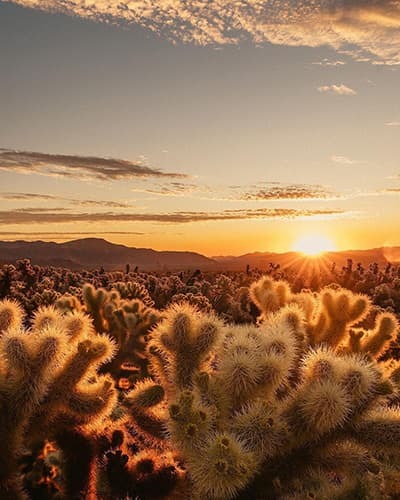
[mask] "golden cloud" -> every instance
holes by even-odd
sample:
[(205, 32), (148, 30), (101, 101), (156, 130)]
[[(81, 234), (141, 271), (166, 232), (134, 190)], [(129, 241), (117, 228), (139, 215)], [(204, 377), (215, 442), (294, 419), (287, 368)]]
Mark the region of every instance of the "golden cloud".
[(314, 46), (329, 45), (337, 49), (354, 46), (358, 49), (354, 51), (355, 56), (365, 58), (365, 54), (370, 54), (375, 63), (400, 64), (400, 0), (277, 0), (273, 1), (261, 0), (236, 0), (232, 2), (223, 0), (24, 0), (13, 0), (23, 6), (49, 11), (60, 12), (100, 21), (124, 24), (138, 24), (172, 40), (194, 43), (202, 45), (236, 43), (242, 40), (251, 40), (256, 43), (269, 42), (275, 44), (298, 46)]
[(357, 94), (357, 92), (353, 89), (343, 84), (334, 84), (330, 85), (326, 85), (318, 87), (318, 91), (324, 93), (330, 93), (347, 96), (353, 96)]
[(30, 175), (31, 174), (85, 180), (98, 180), (102, 181), (123, 180), (135, 178), (160, 178), (167, 179), (186, 178), (187, 174), (165, 172), (137, 162), (113, 158), (95, 157), (76, 155), (53, 154), (37, 152), (23, 151), (18, 151), (0, 148), (0, 171), (9, 171), (17, 173)]
[(63, 209), (55, 209), (22, 208), (14, 210), (0, 211), (0, 224), (6, 225), (23, 224), (49, 224), (53, 223), (60, 224), (85, 222), (83, 223), (128, 222), (167, 223), (176, 224), (212, 221), (258, 219), (289, 219), (309, 217), (325, 218), (331, 217), (347, 216), (351, 213), (337, 209), (303, 209), (281, 208), (242, 209), (226, 210), (219, 212), (183, 212), (161, 213), (117, 213), (113, 212), (99, 213), (73, 213), (67, 212)]

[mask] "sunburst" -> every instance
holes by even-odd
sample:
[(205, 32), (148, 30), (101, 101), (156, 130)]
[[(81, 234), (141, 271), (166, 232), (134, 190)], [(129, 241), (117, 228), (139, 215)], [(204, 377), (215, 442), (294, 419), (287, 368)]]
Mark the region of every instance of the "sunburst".
[(322, 255), (323, 253), (335, 250), (335, 246), (332, 240), (328, 237), (324, 235), (320, 234), (308, 234), (299, 238), (295, 243), (293, 247), (293, 251), (299, 252), (307, 256), (312, 257), (317, 257)]

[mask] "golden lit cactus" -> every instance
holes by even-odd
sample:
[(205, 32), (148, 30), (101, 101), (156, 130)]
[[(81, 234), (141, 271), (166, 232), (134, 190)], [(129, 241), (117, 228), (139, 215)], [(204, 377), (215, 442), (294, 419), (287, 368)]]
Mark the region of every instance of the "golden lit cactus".
[[(58, 300), (57, 307), (62, 312), (69, 311), (75, 313), (83, 311), (92, 319), (94, 328), (99, 333), (107, 333), (115, 342), (118, 349), (112, 361), (103, 367), (102, 371), (107, 371), (112, 374), (118, 380), (127, 365), (131, 374), (129, 380), (124, 378), (123, 385), (132, 386), (137, 379), (148, 377), (148, 366), (146, 351), (148, 331), (160, 320), (160, 313), (139, 299), (122, 299), (118, 290), (108, 291), (102, 288), (96, 289), (91, 283), (83, 286), (83, 305), (74, 297), (65, 296)], [(125, 291), (127, 296), (129, 291), (133, 294), (145, 293), (141, 286), (134, 284), (119, 284), (118, 289)], [(146, 302), (150, 304), (151, 300)]]
[(304, 333), (305, 338), (310, 345), (317, 346), (321, 344), (328, 345), (334, 349), (345, 349), (349, 352), (362, 352), (377, 358), (386, 352), (398, 329), (398, 321), (393, 314), (385, 312), (377, 314), (375, 320), (375, 327), (369, 330), (359, 326), (366, 317), (372, 310), (371, 300), (366, 296), (359, 294), (355, 294), (346, 289), (325, 287), (321, 292), (312, 294), (308, 292), (293, 293), (287, 283), (283, 281), (274, 281), (271, 277), (265, 276), (250, 286), (250, 295), (261, 312), (259, 319), (261, 323), (270, 319), (275, 312), (283, 310), (284, 306), (297, 307), (301, 312)]
[(348, 337), (350, 327), (362, 321), (368, 313), (370, 306), (370, 300), (366, 297), (359, 295), (355, 295), (351, 292), (343, 289), (340, 290), (326, 289), (320, 293), (319, 306), (315, 322), (311, 323), (309, 330), (311, 338), (314, 344), (325, 343), (334, 347), (339, 346), (344, 339)]
[(388, 313), (379, 313), (376, 318), (376, 325), (374, 329), (370, 331), (360, 330), (358, 331), (362, 333), (360, 347), (360, 351), (377, 358), (386, 352), (389, 347), (391, 342), (395, 340), (399, 325), (395, 315)]
[(22, 453), (25, 442), (25, 432), (33, 413), (38, 407), (45, 396), (49, 384), (51, 380), (51, 373), (60, 366), (62, 358), (62, 340), (58, 335), (54, 335), (50, 332), (44, 332), (40, 337), (31, 335), (24, 331), (10, 329), (0, 338), (0, 351), (5, 363), (1, 366), (0, 381), (0, 431), (2, 444), (0, 454), (0, 498), (18, 498), (22, 497), (18, 466), (18, 460)]
[(35, 332), (39, 332), (50, 326), (56, 325), (62, 322), (62, 314), (53, 306), (42, 306), (33, 314), (32, 327)]
[(164, 384), (170, 405), (168, 426), (173, 445), (177, 446), (186, 460), (196, 493), (203, 498), (231, 498), (250, 481), (267, 455), (273, 454), (285, 439), (285, 425), (280, 422), (277, 407), (270, 404), (278, 388), (288, 382), (291, 369), (299, 357), (299, 339), (302, 334), (301, 317), (294, 317), (300, 311), (286, 309), (272, 318), (269, 324), (264, 324), (260, 327), (248, 326), (224, 326), (212, 316), (205, 315), (187, 305), (179, 305), (166, 310), (165, 317), (153, 333), (149, 352), (154, 361), (153, 368), (160, 381)]
[(86, 338), (94, 334), (94, 330), (92, 322), (90, 318), (85, 314), (79, 311), (73, 311), (64, 315), (62, 321), (65, 331), (68, 336), (69, 342), (76, 342), (81, 339)]
[(80, 301), (77, 297), (73, 295), (67, 294), (57, 299), (56, 303), (55, 304), (58, 310), (59, 310), (63, 313), (77, 311), (82, 311), (83, 307)]
[(255, 467), (257, 463), (251, 451), (248, 450), (244, 444), (240, 442), (236, 436), (227, 432), (219, 432), (211, 434), (205, 443), (201, 454), (193, 453), (187, 460), (194, 483), (195, 493), (201, 498), (219, 499), (222, 498), (234, 498), (237, 492), (244, 488), (248, 482), (253, 477)]
[[(252, 296), (262, 313), (258, 325), (225, 325), (187, 305), (178, 305), (165, 311), (165, 319), (153, 330), (148, 350), (153, 374), (164, 389), (169, 409), (168, 428), (172, 446), (177, 448), (186, 464), (196, 497), (204, 499), (232, 499), (243, 493), (246, 498), (302, 498), (310, 493), (316, 498), (339, 498), (344, 491), (355, 491), (359, 486), (353, 478), (361, 473), (369, 485), (369, 475), (384, 467), (385, 457), (379, 462), (372, 456), (379, 448), (373, 422), (389, 438), (398, 440), (400, 413), (397, 407), (387, 410), (396, 393), (400, 395), (400, 367), (390, 367), (377, 361), (395, 337), (398, 327), (393, 314), (381, 313), (375, 319), (375, 326), (369, 330), (361, 328), (360, 323), (371, 308), (369, 299), (342, 289), (324, 289), (320, 294), (292, 293), (287, 282), (264, 279), (252, 286)], [(343, 487), (335, 486), (330, 480), (331, 474), (338, 474)], [(378, 482), (371, 481), (371, 491), (379, 491)], [(353, 337), (356, 332), (360, 332), (357, 346)]]
[(269, 314), (275, 312), (290, 302), (291, 294), (290, 288), (287, 282), (282, 280), (276, 281), (272, 278), (268, 276), (265, 276), (251, 285), (249, 293), (252, 300), (262, 312), (266, 319)]
[(174, 304), (164, 312), (165, 319), (157, 326), (157, 333), (150, 344), (161, 353), (164, 353), (165, 367), (173, 386), (180, 390), (191, 386), (193, 373), (203, 369), (207, 363), (207, 357), (210, 351), (215, 345), (219, 337), (218, 333), (221, 323), (217, 318), (211, 315), (205, 316), (200, 315), (197, 310), (188, 304)]
[(252, 284), (249, 291), (252, 300), (261, 312), (260, 320), (268, 319), (271, 314), (276, 312), (286, 305), (292, 304), (296, 304), (302, 309), (306, 319), (311, 318), (316, 305), (315, 297), (309, 292), (292, 293), (289, 284), (283, 280), (275, 280), (269, 276), (264, 276)]
[(103, 332), (105, 328), (105, 322), (104, 315), (102, 312), (102, 307), (107, 299), (107, 291), (101, 288), (96, 290), (92, 285), (86, 284), (83, 289), (83, 297), (86, 308), (87, 313), (92, 317), (95, 328), (97, 332)]
[[(64, 451), (71, 444), (64, 441), (66, 434), (71, 433), (79, 437), (78, 441), (88, 443), (101, 427), (102, 420), (110, 414), (116, 402), (116, 395), (112, 380), (105, 376), (100, 376), (96, 373), (100, 365), (112, 357), (114, 350), (114, 345), (108, 337), (92, 334), (89, 320), (80, 313), (63, 317), (52, 308), (40, 310), (35, 317), (32, 328), (29, 332), (19, 328), (8, 328), (0, 339), (0, 429), (2, 446), (0, 452), (0, 498), (22, 498), (18, 461), (25, 447), (33, 447), (47, 439), (55, 440)], [(86, 337), (91, 332), (90, 339)]]
[(15, 329), (21, 327), (23, 321), (24, 315), (22, 309), (18, 303), (12, 300), (4, 299), (0, 301), (0, 335), (4, 332), (9, 329)]
[[(211, 500), (242, 498), (358, 498), (367, 488), (374, 499), (383, 498), (380, 487), (400, 468), (399, 438), (400, 434), (400, 363), (381, 361), (398, 331), (397, 319), (388, 312), (372, 313), (370, 299), (339, 288), (325, 288), (319, 293), (293, 293), (287, 283), (267, 277), (252, 285), (252, 296), (261, 311), (258, 325), (227, 325), (211, 314), (204, 313), (187, 304), (173, 305), (160, 314), (139, 300), (126, 300), (116, 291), (97, 290), (90, 285), (85, 288), (83, 306), (41, 308), (35, 315), (30, 332), (21, 329), (22, 315), (6, 313), (0, 338), (0, 498), (23, 497), (19, 475), (19, 460), (24, 447), (33, 448), (45, 439), (52, 439), (63, 453), (66, 498), (112, 498), (161, 496), (150, 488), (156, 477), (172, 485), (176, 462), (184, 464), (192, 491), (185, 491), (181, 497)], [(133, 353), (137, 362), (151, 360), (148, 373), (117, 398), (113, 380), (106, 374), (117, 346), (122, 353)], [(134, 447), (146, 447), (131, 458), (124, 438)], [(97, 465), (108, 478), (108, 485), (100, 485)], [(112, 479), (113, 466), (119, 471), (118, 480)], [(115, 358), (120, 366), (125, 358), (118, 353)], [(112, 447), (104, 449), (104, 440)]]
[(170, 418), (169, 425), (169, 429), (175, 444), (177, 444), (179, 449), (184, 451), (185, 455), (190, 455), (199, 451), (203, 446), (215, 426), (215, 418), (216, 414), (210, 406), (202, 403), (201, 398), (194, 392), (186, 389), (180, 393), (174, 403), (170, 405), (169, 410)]
[(146, 379), (136, 383), (135, 387), (127, 393), (123, 401), (124, 408), (126, 406), (131, 423), (135, 428), (137, 433), (151, 445), (156, 444), (158, 441), (166, 438), (166, 423), (165, 416), (159, 406), (164, 398), (164, 390), (161, 385), (156, 384), (150, 379)]
[(130, 299), (128, 300), (138, 299), (142, 302), (149, 307), (154, 307), (154, 302), (151, 298), (146, 288), (142, 284), (132, 281), (127, 282), (117, 282), (112, 287), (118, 291), (122, 299)]
[(288, 430), (284, 419), (280, 419), (278, 408), (276, 404), (272, 404), (267, 400), (259, 398), (249, 403), (244, 407), (233, 415), (232, 422), (232, 428), (234, 433), (238, 438), (247, 448), (252, 450), (264, 458), (276, 455), (284, 444), (288, 434)]

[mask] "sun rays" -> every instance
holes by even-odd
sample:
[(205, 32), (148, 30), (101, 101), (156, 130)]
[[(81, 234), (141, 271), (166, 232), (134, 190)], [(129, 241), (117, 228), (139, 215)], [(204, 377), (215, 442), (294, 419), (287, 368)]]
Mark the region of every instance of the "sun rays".
[(320, 234), (308, 234), (299, 238), (294, 245), (292, 249), (303, 254), (310, 257), (315, 257), (319, 256), (325, 252), (331, 251), (335, 251), (335, 246), (332, 240), (328, 237), (324, 235)]

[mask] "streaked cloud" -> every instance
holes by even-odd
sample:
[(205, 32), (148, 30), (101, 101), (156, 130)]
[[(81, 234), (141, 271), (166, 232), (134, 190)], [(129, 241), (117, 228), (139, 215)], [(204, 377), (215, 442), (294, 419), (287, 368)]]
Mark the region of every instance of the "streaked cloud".
[(44, 240), (68, 240), (77, 238), (88, 237), (115, 236), (132, 236), (130, 235), (139, 236), (145, 235), (149, 233), (126, 231), (95, 232), (30, 232), (0, 231), (0, 240), (7, 241), (12, 241), (22, 239), (31, 241), (39, 239)]
[(113, 212), (103, 213), (79, 213), (43, 211), (38, 209), (24, 210), (19, 209), (15, 210), (0, 211), (0, 224), (9, 225), (25, 224), (78, 223), (130, 222), (167, 223), (178, 224), (196, 222), (251, 219), (274, 219), (279, 218), (288, 219), (310, 217), (327, 217), (348, 215), (348, 212), (337, 209), (303, 209), (281, 208), (262, 208), (258, 209), (237, 209), (214, 212), (194, 211), (166, 213), (117, 213)]
[(252, 190), (244, 193), (240, 197), (240, 199), (248, 201), (259, 201), (282, 200), (306, 200), (315, 199), (319, 200), (337, 197), (332, 192), (323, 186), (319, 185), (296, 184), (290, 185), (282, 185), (274, 185)]
[(15, 214), (16, 213), (27, 213), (29, 214), (33, 212), (38, 213), (43, 213), (41, 214), (56, 212), (65, 212), (69, 210), (65, 207), (21, 207), (23, 208), (18, 208), (14, 209)]
[(345, 165), (353, 165), (357, 164), (364, 163), (363, 161), (359, 160), (352, 159), (345, 156), (335, 155), (334, 155), (330, 158), (333, 162)]
[(371, 60), (378, 64), (400, 64), (400, 0), (238, 0), (231, 2), (224, 0), (112, 0), (13, 0), (16, 4), (53, 12), (61, 12), (103, 22), (122, 24), (138, 24), (174, 41), (190, 42), (203, 45), (237, 43), (243, 40), (251, 40), (257, 44), (265, 42), (282, 45), (315, 47), (325, 45), (344, 50), (357, 55), (357, 60)]
[(320, 185), (296, 184), (286, 184), (278, 182), (261, 182), (249, 185), (213, 186), (215, 187), (199, 184), (173, 182), (153, 186), (133, 188), (132, 192), (142, 193), (160, 196), (183, 197), (188, 197), (212, 201), (227, 201), (231, 202), (240, 201), (271, 201), (284, 200), (288, 201), (297, 200), (321, 200), (336, 199), (341, 197), (334, 193), (327, 187)]
[(384, 125), (391, 127), (400, 127), (400, 121), (394, 121), (390, 122), (388, 122)]
[(98, 200), (76, 199), (52, 195), (37, 193), (31, 193), (8, 192), (4, 193), (0, 193), (0, 199), (8, 201), (18, 202), (25, 201), (43, 201), (47, 202), (54, 201), (64, 201), (70, 204), (89, 207), (90, 206), (110, 208), (122, 208), (126, 209), (132, 206), (130, 204), (107, 200)]
[(95, 207), (114, 208), (118, 208), (125, 209), (130, 207), (133, 206), (127, 203), (122, 203), (113, 201), (105, 200), (76, 200), (70, 199), (72, 200), (66, 200), (75, 205), (85, 206), (88, 207), (92, 206)]
[(400, 194), (400, 188), (387, 188), (383, 190), (380, 192), (387, 194)]
[(159, 196), (184, 197), (193, 195), (195, 193), (204, 192), (208, 192), (210, 189), (206, 187), (191, 183), (175, 182), (168, 182), (170, 183), (158, 184), (154, 184), (151, 186), (136, 187), (131, 189), (132, 192), (138, 193), (142, 193)]
[(341, 60), (332, 60), (325, 58), (322, 60), (311, 63), (312, 65), (324, 67), (338, 67), (346, 65), (346, 62), (345, 62)]
[(322, 93), (339, 94), (337, 95), (348, 96), (353, 96), (357, 95), (357, 92), (353, 89), (343, 84), (333, 84), (331, 85), (326, 85), (318, 87), (318, 91)]
[(50, 176), (84, 180), (95, 180), (106, 181), (125, 180), (135, 178), (162, 178), (166, 179), (183, 178), (189, 177), (187, 175), (179, 173), (168, 173), (148, 166), (143, 164), (121, 159), (74, 155), (50, 154), (46, 153), (0, 149), (0, 171), (9, 171), (24, 174), (36, 174)]
[(64, 200), (65, 198), (52, 195), (37, 193), (31, 193), (9, 192), (0, 193), (0, 199), (11, 201), (36, 201), (34, 200), (41, 201), (49, 201)]

